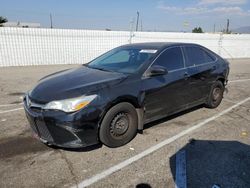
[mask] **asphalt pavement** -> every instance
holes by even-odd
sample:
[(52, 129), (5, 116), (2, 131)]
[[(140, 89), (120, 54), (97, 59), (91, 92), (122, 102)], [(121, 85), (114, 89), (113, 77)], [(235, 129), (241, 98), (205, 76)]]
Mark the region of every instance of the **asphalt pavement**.
[(235, 59), (230, 61), (231, 67), (228, 86), (221, 104), (217, 109), (207, 109), (200, 106), (167, 118), (146, 125), (143, 134), (139, 134), (129, 143), (123, 147), (112, 149), (102, 145), (76, 150), (67, 150), (48, 147), (33, 138), (21, 104), (23, 94), (34, 86), (39, 79), (48, 74), (80, 65), (60, 65), (0, 68), (0, 187), (80, 187), (84, 186), (95, 187), (175, 187), (176, 174), (176, 168), (179, 164), (176, 159), (176, 154), (185, 150), (186, 179), (187, 187), (196, 188), (210, 188), (215, 185), (219, 187), (250, 187), (250, 59)]

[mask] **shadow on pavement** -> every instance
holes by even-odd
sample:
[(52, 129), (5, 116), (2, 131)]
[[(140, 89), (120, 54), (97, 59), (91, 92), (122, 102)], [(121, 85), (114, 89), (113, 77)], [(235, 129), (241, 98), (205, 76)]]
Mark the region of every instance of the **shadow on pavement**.
[[(227, 188), (243, 188), (250, 187), (250, 146), (236, 141), (230, 141), (196, 140), (192, 139), (189, 143), (180, 150), (178, 151), (185, 151), (186, 159), (187, 187), (196, 188), (210, 188), (216, 185), (222, 188), (226, 187)], [(170, 164), (172, 175), (176, 181), (176, 154), (170, 158)]]
[(43, 144), (38, 141), (34, 138), (29, 136), (27, 137), (23, 136), (20, 136), (16, 137), (11, 137), (7, 139), (4, 140), (0, 140), (0, 159), (5, 159), (29, 153), (33, 153), (50, 150), (51, 149), (47, 147)]
[(51, 148), (54, 149), (60, 149), (65, 151), (76, 152), (87, 152), (101, 148), (103, 145), (104, 144), (99, 143), (94, 145), (84, 147), (82, 148), (64, 148), (56, 146), (50, 145), (47, 146)]

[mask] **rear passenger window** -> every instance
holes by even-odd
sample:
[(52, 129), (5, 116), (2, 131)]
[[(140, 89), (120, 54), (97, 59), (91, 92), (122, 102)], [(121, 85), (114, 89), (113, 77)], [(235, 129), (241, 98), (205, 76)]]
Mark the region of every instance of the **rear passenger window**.
[(169, 71), (178, 69), (183, 68), (184, 68), (184, 65), (182, 52), (180, 47), (176, 47), (168, 49), (161, 54), (156, 60), (154, 64), (155, 65), (164, 66)]
[(188, 60), (187, 65), (188, 66), (200, 65), (203, 64), (208, 63), (214, 61), (215, 61), (214, 57), (210, 54), (201, 48), (199, 47), (185, 47), (186, 55)]

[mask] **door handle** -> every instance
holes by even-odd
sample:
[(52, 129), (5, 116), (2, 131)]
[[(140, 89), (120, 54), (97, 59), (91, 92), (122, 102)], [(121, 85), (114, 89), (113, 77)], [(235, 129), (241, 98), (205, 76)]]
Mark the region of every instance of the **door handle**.
[(205, 79), (205, 77), (200, 77), (200, 78), (203, 82)]
[(216, 66), (215, 65), (212, 67), (212, 71), (216, 70)]
[(187, 79), (189, 78), (189, 75), (186, 71), (184, 74), (184, 78)]

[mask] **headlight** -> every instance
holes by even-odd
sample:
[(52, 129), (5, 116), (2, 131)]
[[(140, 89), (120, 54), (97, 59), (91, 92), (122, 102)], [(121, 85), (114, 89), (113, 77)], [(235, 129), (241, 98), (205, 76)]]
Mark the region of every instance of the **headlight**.
[(83, 96), (75, 98), (62, 100), (58, 101), (54, 101), (47, 103), (44, 107), (44, 109), (56, 110), (60, 110), (66, 112), (74, 112), (79, 110), (85, 107), (97, 97), (97, 95), (91, 95), (89, 96)]

